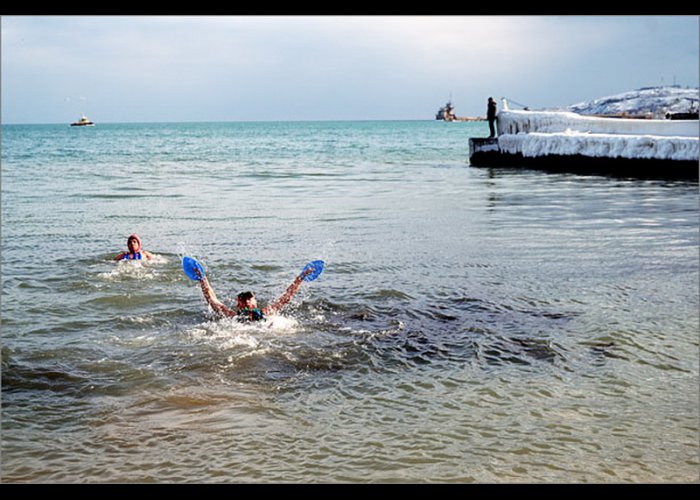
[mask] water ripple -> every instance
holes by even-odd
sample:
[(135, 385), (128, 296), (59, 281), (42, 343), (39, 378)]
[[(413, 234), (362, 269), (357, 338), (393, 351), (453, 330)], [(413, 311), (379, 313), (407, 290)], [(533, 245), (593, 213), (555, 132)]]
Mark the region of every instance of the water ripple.
[[(484, 134), (483, 123), (446, 124), (420, 121), (348, 123), (108, 124), (82, 134), (57, 126), (3, 126), (2, 378), (3, 482), (683, 482), (697, 480), (698, 399), (698, 185), (496, 169), (474, 170), (465, 164), (464, 136)], [(306, 261), (319, 257), (328, 263), (322, 278), (305, 286), (282, 315), (256, 326), (211, 318), (199, 288), (180, 271), (184, 252), (202, 259), (219, 296), (230, 303), (239, 291), (253, 288), (263, 304), (282, 293)], [(140, 234), (157, 260), (130, 268), (111, 261), (132, 232)]]

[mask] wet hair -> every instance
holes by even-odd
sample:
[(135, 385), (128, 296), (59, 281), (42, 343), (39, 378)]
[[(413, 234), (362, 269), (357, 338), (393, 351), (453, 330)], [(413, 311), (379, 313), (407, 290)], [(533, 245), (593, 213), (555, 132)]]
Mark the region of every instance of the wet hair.
[(238, 294), (237, 298), (241, 301), (246, 301), (254, 297), (254, 293), (251, 291), (245, 291), (247, 292), (242, 292)]

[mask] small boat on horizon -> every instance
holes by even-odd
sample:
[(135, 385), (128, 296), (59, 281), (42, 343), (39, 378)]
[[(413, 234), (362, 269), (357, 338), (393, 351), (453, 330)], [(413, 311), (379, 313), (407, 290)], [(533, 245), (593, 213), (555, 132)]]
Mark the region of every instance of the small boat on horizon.
[(70, 124), (70, 126), (94, 126), (95, 124), (91, 121), (84, 115), (82, 115), (79, 121)]

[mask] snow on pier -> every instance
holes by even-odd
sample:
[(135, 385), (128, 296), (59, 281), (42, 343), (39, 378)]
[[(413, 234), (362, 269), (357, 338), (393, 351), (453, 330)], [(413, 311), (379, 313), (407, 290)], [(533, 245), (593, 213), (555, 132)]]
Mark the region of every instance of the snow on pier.
[(501, 153), (520, 154), (525, 157), (535, 157), (551, 155), (578, 155), (593, 157), (697, 161), (700, 157), (699, 129), (697, 120), (657, 120), (604, 118), (585, 116), (567, 112), (501, 111), (498, 116), (498, 145)]
[(697, 120), (663, 120), (620, 118), (606, 118), (580, 115), (572, 112), (532, 111), (510, 111), (500, 111), (497, 118), (499, 134), (512, 134), (537, 132), (548, 133), (565, 132), (569, 130), (585, 133), (619, 134), (626, 135), (680, 136), (698, 138), (699, 130)]
[[(498, 138), (469, 138), (470, 165), (540, 168), (553, 171), (571, 171), (630, 176), (698, 179), (700, 163), (700, 130), (697, 118), (698, 90), (673, 88), (643, 89), (572, 106), (566, 110), (530, 111), (509, 110), (506, 99), (497, 117)], [(651, 116), (673, 118), (667, 119), (647, 119)], [(583, 115), (578, 112), (594, 113), (598, 116)]]
[(668, 137), (645, 135), (623, 135), (586, 133), (568, 130), (564, 132), (552, 133), (508, 134), (499, 136), (498, 143), (500, 150), (505, 153), (515, 154), (519, 153), (526, 157), (536, 157), (554, 155), (561, 155), (565, 156), (578, 155), (593, 157), (672, 160), (698, 160), (700, 153), (698, 138), (686, 137)]

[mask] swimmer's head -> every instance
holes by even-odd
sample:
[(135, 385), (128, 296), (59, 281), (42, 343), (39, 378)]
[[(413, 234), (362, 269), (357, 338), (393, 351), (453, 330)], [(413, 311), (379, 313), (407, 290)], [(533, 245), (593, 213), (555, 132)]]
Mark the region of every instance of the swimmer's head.
[(237, 304), (238, 308), (243, 309), (247, 308), (252, 309), (257, 308), (257, 302), (254, 293), (251, 291), (245, 291), (247, 292), (242, 292), (238, 294), (237, 299)]
[(127, 241), (127, 246), (130, 252), (135, 253), (139, 251), (140, 251), (142, 245), (140, 238), (135, 234), (131, 234), (133, 235), (130, 235)]

